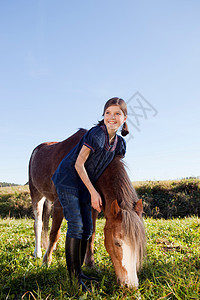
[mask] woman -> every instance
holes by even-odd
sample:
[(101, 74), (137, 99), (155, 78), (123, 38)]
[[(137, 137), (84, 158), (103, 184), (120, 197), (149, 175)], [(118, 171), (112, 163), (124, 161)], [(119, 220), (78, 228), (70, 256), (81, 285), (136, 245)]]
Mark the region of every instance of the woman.
[(103, 120), (99, 124), (92, 128), (85, 134), (77, 145), (64, 157), (54, 174), (52, 178), (56, 188), (60, 202), (63, 208), (64, 216), (68, 222), (68, 226), (66, 238), (65, 249), (67, 266), (69, 273), (71, 279), (73, 274), (78, 280), (79, 285), (83, 290), (87, 289), (82, 280), (85, 276), (80, 270), (84, 260), (88, 240), (92, 234), (92, 225), (91, 206), (99, 212), (101, 212), (102, 200), (95, 188), (95, 183), (99, 177), (116, 155), (124, 156), (126, 151), (126, 144), (124, 139), (117, 134), (118, 129), (122, 126), (121, 134), (124, 136), (128, 134), (128, 127), (126, 123), (127, 115), (127, 107), (125, 101), (120, 98), (112, 98), (104, 105)]

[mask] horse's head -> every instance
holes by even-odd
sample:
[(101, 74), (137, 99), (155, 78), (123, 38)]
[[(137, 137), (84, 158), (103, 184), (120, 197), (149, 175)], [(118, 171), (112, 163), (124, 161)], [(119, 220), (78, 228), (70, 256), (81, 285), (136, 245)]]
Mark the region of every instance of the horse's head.
[(144, 240), (143, 242), (145, 236), (141, 219), (142, 209), (142, 203), (141, 199), (135, 204), (135, 210), (130, 214), (120, 208), (118, 204), (117, 200), (113, 201), (110, 208), (110, 216), (107, 218), (106, 223), (104, 230), (105, 236), (105, 247), (111, 258), (113, 263), (118, 283), (122, 285), (126, 285), (129, 287), (138, 288), (138, 281), (137, 272), (142, 258), (141, 257), (143, 250)]
[(104, 214), (106, 218), (106, 224), (104, 229), (105, 243), (106, 250), (110, 254), (114, 267), (118, 282), (122, 285), (126, 285), (129, 287), (138, 287), (138, 282), (137, 271), (138, 271), (143, 259), (143, 255), (146, 243), (145, 242), (145, 232), (142, 217), (143, 208), (141, 199), (139, 200), (136, 192), (130, 180), (126, 171), (125, 166), (121, 158), (116, 156), (103, 173), (97, 183), (97, 187), (103, 199), (103, 204)]

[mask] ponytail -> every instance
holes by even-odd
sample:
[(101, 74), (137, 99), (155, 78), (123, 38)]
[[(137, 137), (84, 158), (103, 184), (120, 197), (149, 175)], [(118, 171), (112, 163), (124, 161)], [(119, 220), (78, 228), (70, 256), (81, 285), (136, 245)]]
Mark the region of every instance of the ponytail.
[(100, 126), (104, 125), (104, 119), (100, 120), (102, 121), (99, 121), (97, 125)]
[(122, 137), (123, 136), (127, 136), (125, 135), (129, 134), (128, 126), (126, 122), (124, 122), (121, 132)]

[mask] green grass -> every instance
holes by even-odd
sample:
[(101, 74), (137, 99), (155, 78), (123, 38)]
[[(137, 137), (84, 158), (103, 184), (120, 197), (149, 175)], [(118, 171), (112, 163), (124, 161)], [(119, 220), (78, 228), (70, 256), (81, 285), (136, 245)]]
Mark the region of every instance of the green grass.
[(118, 286), (116, 282), (113, 267), (110, 259), (105, 249), (103, 241), (103, 229), (105, 221), (104, 219), (97, 221), (97, 233), (95, 243), (95, 251), (96, 269), (91, 271), (84, 266), (85, 273), (100, 277), (101, 282), (98, 284), (93, 283), (91, 287), (92, 293), (83, 293), (75, 289), (75, 286), (71, 286), (66, 269), (64, 249), (64, 245), (66, 228), (66, 222), (63, 222), (61, 237), (57, 249), (53, 255), (53, 260), (50, 268), (42, 264), (42, 259), (34, 259), (32, 255), (34, 251), (34, 241), (33, 220), (29, 219), (0, 219), (0, 299), (81, 299), (180, 299), (200, 299), (200, 221), (196, 216), (191, 218), (167, 220), (158, 220), (148, 219), (144, 220), (147, 233), (147, 255), (139, 276), (140, 285), (138, 291)]

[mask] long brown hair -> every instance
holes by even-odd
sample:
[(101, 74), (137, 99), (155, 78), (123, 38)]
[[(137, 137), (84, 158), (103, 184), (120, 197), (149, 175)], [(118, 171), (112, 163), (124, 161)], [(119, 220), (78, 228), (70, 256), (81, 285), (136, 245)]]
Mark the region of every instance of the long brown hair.
[[(109, 99), (106, 103), (104, 107), (103, 115), (103, 117), (107, 108), (113, 105), (118, 105), (124, 114), (124, 116), (127, 116), (127, 107), (126, 102), (121, 98), (116, 97)], [(129, 132), (127, 123), (125, 121), (124, 123), (121, 131), (121, 135), (124, 136), (126, 136)], [(96, 125), (100, 126), (104, 124), (104, 120), (102, 120)]]

